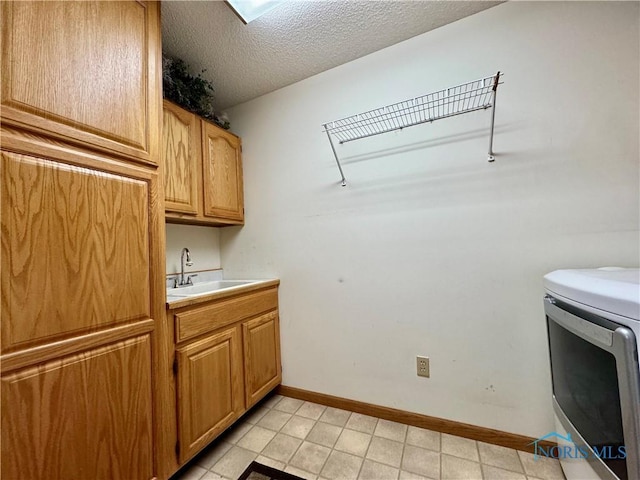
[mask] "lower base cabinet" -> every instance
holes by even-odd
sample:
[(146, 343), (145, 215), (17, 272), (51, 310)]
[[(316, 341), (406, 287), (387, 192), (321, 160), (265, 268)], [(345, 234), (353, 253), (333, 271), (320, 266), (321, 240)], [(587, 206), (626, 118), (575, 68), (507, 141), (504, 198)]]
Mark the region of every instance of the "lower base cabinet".
[(178, 394), (179, 452), (179, 463), (185, 462), (208, 444), (237, 419), (244, 410), (242, 375), (242, 354), (239, 327), (232, 327), (192, 343), (176, 351), (178, 370), (177, 374)]
[(179, 308), (168, 311), (169, 320), (175, 325), (176, 336), (174, 365), (177, 407), (178, 465), (183, 465), (206, 446), (281, 382), (279, 323), (277, 304), (277, 280), (266, 288), (228, 296), (220, 299)]
[(254, 405), (281, 382), (280, 359), (279, 324), (277, 312), (271, 312), (242, 323), (242, 332), (244, 352), (244, 369), (245, 401), (247, 409)]

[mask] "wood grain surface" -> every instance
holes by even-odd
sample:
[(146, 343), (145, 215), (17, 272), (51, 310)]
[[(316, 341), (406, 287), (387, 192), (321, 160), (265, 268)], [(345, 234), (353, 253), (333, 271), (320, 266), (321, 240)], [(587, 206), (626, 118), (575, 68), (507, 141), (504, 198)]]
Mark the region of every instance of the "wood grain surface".
[(160, 157), (161, 107), (161, 54), (159, 1), (0, 2), (1, 35), (0, 136), (2, 151), (0, 162), (0, 286), (2, 433), (1, 475), (7, 479), (168, 479), (162, 458), (175, 458), (175, 435), (165, 435), (164, 403), (172, 388), (165, 376), (156, 373), (168, 369), (159, 336), (165, 333), (164, 203), (162, 194)]
[(144, 335), (21, 370), (2, 377), (2, 454), (1, 475), (3, 479), (37, 480), (70, 479), (115, 480), (148, 479), (153, 477), (153, 456), (151, 402), (151, 335)]
[(30, 348), (22, 349), (12, 353), (0, 356), (0, 367), (2, 376), (12, 371), (52, 360), (88, 349), (92, 349), (112, 343), (118, 340), (153, 332), (156, 323), (153, 319), (149, 319), (131, 324), (120, 325), (116, 327), (45, 344)]
[(242, 350), (239, 327), (234, 326), (188, 345), (177, 350), (178, 374), (178, 426), (180, 443), (179, 456), (181, 462), (186, 461), (205, 446), (239, 417), (244, 410), (242, 378)]
[(197, 214), (199, 206), (199, 186), (201, 182), (200, 121), (195, 115), (165, 100), (163, 104), (163, 152), (165, 210), (170, 211)]
[(181, 342), (202, 334), (259, 314), (266, 311), (276, 309), (278, 304), (277, 288), (270, 289), (246, 294), (241, 294), (231, 298), (216, 301), (176, 313), (175, 317), (176, 325), (176, 341)]
[(282, 377), (280, 355), (280, 338), (278, 313), (273, 311), (242, 323), (245, 385), (245, 405), (247, 409), (254, 405), (281, 382)]
[[(172, 361), (174, 348), (178, 378), (166, 369), (161, 369), (160, 373), (172, 387), (174, 395), (164, 396), (166, 416), (165, 432), (179, 437), (179, 450), (178, 461), (163, 460), (165, 471), (171, 474), (218, 436), (253, 404), (269, 393), (281, 380), (281, 371), (277, 280), (271, 280), (257, 290), (248, 286), (246, 291), (225, 294), (219, 298), (167, 311), (167, 321), (161, 329), (175, 324), (175, 340), (168, 336), (163, 338), (161, 347), (167, 356), (167, 362)], [(173, 401), (174, 422), (170, 421), (170, 406)]]
[(11, 68), (2, 68), (1, 102), (3, 109), (3, 121), (38, 131), (44, 131), (69, 141), (82, 143), (151, 163), (157, 163), (160, 104), (156, 94), (160, 87), (156, 69), (161, 68), (157, 62), (158, 6), (156, 2), (18, 2), (2, 2), (2, 64)]
[(204, 216), (215, 217), (239, 221), (243, 221), (244, 217), (243, 182), (241, 155), (241, 144), (239, 138), (210, 123), (202, 120), (202, 143), (204, 190)]
[(123, 322), (150, 318), (149, 187), (147, 182), (90, 169), (72, 166), (46, 159), (2, 152), (1, 174), (2, 280), (2, 352), (7, 353), (18, 348), (92, 331)]

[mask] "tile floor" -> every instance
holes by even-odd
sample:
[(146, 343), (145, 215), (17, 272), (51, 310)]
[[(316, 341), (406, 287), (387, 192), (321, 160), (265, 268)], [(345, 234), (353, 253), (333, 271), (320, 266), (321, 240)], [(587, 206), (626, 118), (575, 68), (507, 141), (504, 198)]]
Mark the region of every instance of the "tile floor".
[(534, 461), (533, 455), (507, 448), (418, 428), (282, 396), (276, 395), (260, 403), (176, 475), (171, 480), (209, 480), (222, 479), (235, 480), (253, 460), (310, 480), (418, 480), (425, 479), (544, 480), (565, 479), (557, 461), (545, 458)]

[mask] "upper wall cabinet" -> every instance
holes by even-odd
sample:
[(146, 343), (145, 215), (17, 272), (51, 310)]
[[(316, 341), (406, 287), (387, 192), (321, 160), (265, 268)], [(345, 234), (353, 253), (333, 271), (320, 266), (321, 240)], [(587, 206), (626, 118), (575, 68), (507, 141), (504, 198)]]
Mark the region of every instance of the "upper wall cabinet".
[(199, 185), (201, 181), (200, 128), (200, 119), (195, 115), (169, 102), (164, 101), (163, 110), (163, 156), (165, 169), (164, 174), (165, 209), (169, 212), (183, 213), (197, 215), (198, 211)]
[(240, 138), (165, 100), (163, 120), (163, 145), (164, 183), (166, 218), (167, 222), (213, 225), (242, 225), (244, 220), (243, 185)]
[(237, 223), (242, 222), (244, 217), (243, 196), (243, 181), (241, 161), (241, 148), (240, 139), (234, 135), (210, 123), (202, 121), (202, 136), (204, 188), (204, 215), (211, 218), (225, 219)]
[(53, 2), (26, 2), (2, 2), (2, 35), (0, 40), (2, 56), (2, 84), (0, 94), (3, 123), (115, 155), (152, 164), (157, 162), (158, 146), (152, 139), (158, 138), (160, 107), (156, 95), (159, 90), (159, 44), (155, 41), (159, 31), (158, 3), (154, 2), (119, 2), (117, 9), (109, 2)]

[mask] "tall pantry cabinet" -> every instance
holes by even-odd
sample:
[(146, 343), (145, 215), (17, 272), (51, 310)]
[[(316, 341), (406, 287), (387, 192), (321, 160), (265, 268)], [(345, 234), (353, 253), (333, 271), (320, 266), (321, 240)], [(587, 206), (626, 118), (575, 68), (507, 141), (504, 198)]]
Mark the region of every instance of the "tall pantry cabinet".
[(161, 413), (156, 397), (156, 371), (165, 368), (156, 338), (164, 333), (164, 235), (162, 191), (158, 168), (161, 123), (160, 44), (159, 5), (155, 2), (17, 2), (1, 2), (0, 169), (0, 301), (1, 478), (6, 479), (150, 479), (158, 476), (157, 458), (165, 454)]

